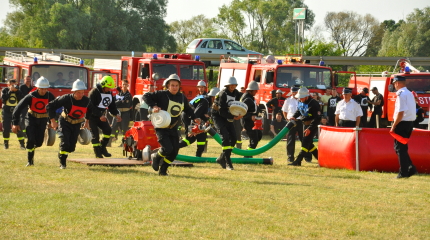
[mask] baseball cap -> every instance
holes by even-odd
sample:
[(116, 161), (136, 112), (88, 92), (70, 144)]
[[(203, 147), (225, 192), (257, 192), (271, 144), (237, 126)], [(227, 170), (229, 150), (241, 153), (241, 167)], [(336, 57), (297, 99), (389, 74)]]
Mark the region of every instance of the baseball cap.
[(347, 94), (352, 93), (352, 89), (350, 88), (344, 88), (342, 92), (342, 94)]
[(363, 92), (367, 94), (368, 92), (369, 94), (369, 89), (366, 87), (362, 89)]
[(397, 82), (398, 81), (406, 81), (406, 78), (402, 76), (395, 76), (392, 82), (393, 83)]

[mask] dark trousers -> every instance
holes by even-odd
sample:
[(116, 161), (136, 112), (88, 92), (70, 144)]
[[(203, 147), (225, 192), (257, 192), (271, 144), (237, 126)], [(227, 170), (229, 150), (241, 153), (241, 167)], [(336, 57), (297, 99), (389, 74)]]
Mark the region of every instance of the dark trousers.
[(26, 147), (28, 151), (32, 151), (37, 147), (41, 147), (43, 143), (46, 129), (47, 128), (48, 118), (36, 118), (32, 116), (28, 116), (28, 119), (26, 120), (26, 124), (27, 142)]
[(185, 135), (186, 137), (179, 142), (179, 148), (182, 148), (190, 145), (196, 141), (197, 139), (197, 148), (196, 155), (197, 157), (201, 157), (203, 152), (204, 152), (205, 147), (207, 138), (207, 134), (205, 132), (198, 134), (199, 135), (189, 137), (188, 135), (189, 131), (188, 132), (188, 127), (191, 121), (188, 117), (189, 121), (184, 117), (182, 120), (185, 126)]
[(20, 116), (20, 120), (19, 124), (24, 136), (25, 138), (26, 136), (26, 131), (25, 122), (27, 118), (28, 108), (29, 107), (27, 107), (23, 109)]
[(363, 116), (361, 116), (360, 121), (360, 127), (367, 127), (367, 107), (366, 110), (363, 110)]
[(290, 129), (287, 135), (287, 140), (286, 149), (289, 162), (290, 161), (294, 161), (295, 147), (296, 137), (296, 133), (298, 134), (300, 142), (302, 141), (303, 137), (303, 126), (302, 121), (298, 120), (296, 120), (296, 126)]
[[(89, 118), (89, 122), (90, 130), (92, 134), (92, 139), (91, 141), (94, 147), (103, 145), (106, 146), (109, 141), (109, 140), (111, 133), (111, 128), (108, 121), (102, 122), (99, 117), (95, 117), (93, 116)], [(99, 128), (102, 130), (103, 136), (102, 144), (100, 144)]]
[(149, 120), (148, 117), (148, 113), (149, 115), (148, 109), (142, 108), (140, 108), (140, 120), (144, 121), (148, 121)]
[[(318, 152), (317, 148), (313, 143), (313, 139), (316, 134), (317, 134), (318, 130), (318, 128), (315, 129), (310, 131), (310, 134), (307, 136), (303, 136), (301, 148), (301, 150), (298, 156), (298, 160), (299, 159), (305, 158), (306, 159), (310, 157), (310, 159), (312, 158), (311, 154), (315, 156), (318, 154), (314, 154)], [(303, 130), (309, 127), (304, 125), (303, 128)]]
[(214, 118), (215, 125), (222, 140), (222, 147), (226, 147), (231, 146), (232, 148), (235, 146), (237, 139), (234, 123), (228, 121), (222, 117), (218, 115), (213, 115), (213, 120)]
[(328, 115), (327, 114), (328, 120), (328, 125), (331, 126), (335, 126), (335, 119), (336, 115), (334, 114), (330, 115), (332, 114)]
[(233, 122), (235, 129), (236, 136), (237, 138), (236, 143), (238, 144), (242, 144), (242, 130), (243, 128), (241, 124), (241, 120), (234, 120)]
[[(112, 125), (111, 130), (112, 128), (112, 134), (114, 134), (116, 138), (120, 132), (122, 135), (125, 135), (125, 132), (128, 131), (129, 127), (130, 115), (130, 111), (125, 111), (127, 112), (121, 112), (121, 118), (122, 118), (121, 122), (118, 123), (115, 117), (114, 117), (112, 121)], [(119, 130), (120, 128), (120, 131)]]
[[(3, 128), (3, 137), (5, 141), (8, 141), (10, 137), (10, 133), (12, 128), (12, 113), (14, 109), (14, 107), (5, 106), (4, 104), (2, 111), (2, 116), (3, 122), (2, 120)], [(25, 135), (24, 134), (22, 131), (19, 131), (18, 130), (17, 135), (18, 140), (24, 140)], [(25, 128), (21, 128), (21, 130), (25, 130)]]
[(252, 130), (252, 128), (248, 128), (247, 127), (246, 132), (249, 137), (249, 142), (248, 149), (256, 149), (257, 146), (259, 141), (261, 140), (262, 136), (262, 131), (260, 130)]
[(80, 130), (81, 124), (72, 124), (68, 122), (62, 117), (60, 117), (59, 120), (59, 126), (58, 131), (62, 133), (62, 135), (60, 138), (60, 153), (68, 155), (67, 154), (75, 151), (76, 145), (77, 143)]
[(356, 127), (356, 121), (346, 120), (339, 120), (339, 127)]
[(382, 112), (379, 112), (373, 111), (368, 125), (369, 128), (374, 128), (378, 127), (376, 125), (377, 116), (378, 114), (378, 118), (379, 124), (381, 124), (380, 120), (381, 118)]
[[(396, 140), (394, 140), (394, 150), (395, 150), (398, 157), (399, 165), (400, 165), (399, 174), (404, 177), (409, 177), (409, 173), (410, 169), (415, 169), (415, 167), (412, 162), (408, 153), (408, 144), (403, 144)], [(405, 138), (410, 138), (413, 128), (413, 121), (401, 121), (396, 127), (394, 131), (397, 134)]]
[(178, 155), (179, 147), (179, 142), (178, 140), (179, 138), (177, 129), (175, 127), (171, 129), (167, 128), (157, 128), (155, 129), (159, 144), (161, 145), (161, 147), (158, 153), (161, 156), (165, 158), (165, 160), (167, 160), (170, 162), (166, 162), (169, 164), (174, 161), (177, 155)]

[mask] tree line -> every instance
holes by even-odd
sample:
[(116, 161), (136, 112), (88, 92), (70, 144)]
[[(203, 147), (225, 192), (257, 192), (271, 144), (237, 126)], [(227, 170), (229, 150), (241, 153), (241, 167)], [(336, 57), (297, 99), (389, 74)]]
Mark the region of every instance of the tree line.
[[(314, 24), (315, 15), (302, 0), (234, 0), (229, 4), (221, 6), (216, 18), (207, 18), (203, 15), (194, 16), (187, 20), (175, 21), (168, 25), (163, 19), (166, 14), (167, 0), (108, 0), (104, 1), (90, 0), (10, 0), (10, 4), (17, 10), (7, 14), (5, 25), (0, 31), (0, 45), (11, 47), (26, 47), (95, 50), (109, 50), (159, 52), (185, 52), (186, 47), (194, 38), (225, 38), (234, 40), (249, 49), (266, 54), (282, 55), (294, 52), (295, 23), (292, 16), (294, 8), (307, 8), (308, 14), (303, 28), (310, 31)], [(408, 13), (406, 19), (396, 22), (392, 20), (379, 21), (370, 14), (362, 15), (352, 11), (334, 12), (326, 12), (323, 28), (314, 28), (306, 38), (303, 50), (303, 55), (320, 56), (377, 56), (426, 57), (430, 55), (430, 6)], [(328, 40), (322, 37), (322, 31), (327, 31), (329, 35)]]

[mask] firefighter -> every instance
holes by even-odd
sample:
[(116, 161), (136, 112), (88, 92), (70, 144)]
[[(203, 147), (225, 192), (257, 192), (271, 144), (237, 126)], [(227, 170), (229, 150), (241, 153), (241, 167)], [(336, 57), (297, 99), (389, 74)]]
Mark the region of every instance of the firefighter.
[(369, 106), (372, 106), (368, 103), (370, 103), (370, 98), (366, 95), (369, 93), (369, 89), (365, 87), (366, 88), (363, 88), (361, 92), (353, 98), (355, 102), (356, 102), (361, 106), (362, 112), (363, 113), (361, 117), (360, 123), (360, 127), (367, 127), (367, 110)]
[(344, 99), (340, 101), (339, 102), (336, 107), (335, 115), (335, 126), (338, 127), (358, 127), (360, 126), (360, 122), (363, 114), (362, 109), (359, 104), (352, 99), (352, 89), (348, 88), (344, 88), (343, 93)]
[[(125, 79), (123, 80), (122, 81), (122, 88), (118, 88), (119, 93), (115, 96), (116, 100), (115, 104), (117, 108), (121, 113), (122, 120), (120, 124), (115, 120), (117, 119), (113, 119), (112, 124), (112, 131), (111, 138), (113, 139), (117, 139), (118, 137), (118, 129), (120, 129), (123, 136), (125, 133), (129, 128), (130, 116), (130, 111), (132, 107), (132, 96), (129, 91), (128, 89), (129, 85), (128, 81)], [(122, 144), (120, 144), (121, 148)]]
[[(84, 83), (78, 79), (72, 84), (72, 93), (61, 96), (50, 102), (47, 107), (52, 128), (56, 130), (58, 126), (58, 132), (61, 133), (60, 139), (61, 141), (59, 145), (60, 150), (58, 156), (60, 163), (60, 169), (66, 169), (66, 161), (68, 154), (75, 151), (76, 144), (78, 140), (78, 137), (82, 123), (84, 123), (84, 128), (89, 128), (89, 121), (86, 115), (90, 116), (90, 111), (87, 110), (91, 105), (88, 97), (84, 96), (84, 90), (87, 89)], [(56, 109), (62, 108), (63, 106), (63, 110), (58, 119), (58, 124), (56, 120)]]
[[(189, 102), (193, 110), (194, 108), (194, 113), (195, 117), (199, 118), (209, 126), (209, 118), (207, 114), (209, 107), (209, 103), (207, 99), (207, 94), (205, 90), (206, 89), (206, 85), (204, 81), (200, 81), (197, 86), (199, 90), (199, 94), (193, 99)], [(189, 130), (189, 127), (191, 123), (191, 118), (184, 112), (182, 112), (181, 117), (183, 122), (185, 126), (185, 133), (186, 137), (180, 141), (179, 146), (181, 148), (188, 146), (195, 142), (197, 139), (197, 146), (196, 157), (201, 157), (204, 151), (206, 143), (207, 135), (206, 133), (201, 133), (193, 136)]]
[[(115, 117), (118, 122), (121, 122), (121, 114), (116, 107), (115, 102), (115, 98), (110, 91), (110, 90), (115, 88), (115, 83), (114, 79), (110, 76), (104, 76), (101, 80), (99, 84), (89, 92), (89, 97), (92, 111), (92, 113), (89, 117), (89, 124), (92, 135), (92, 140), (91, 140), (96, 158), (111, 157), (111, 154), (107, 151), (106, 147), (109, 141), (111, 134), (111, 128), (107, 120), (106, 113), (107, 109)], [(101, 143), (99, 137), (99, 128), (102, 130), (103, 136)]]
[(46, 109), (46, 105), (55, 98), (53, 94), (48, 91), (49, 86), (50, 88), (49, 80), (42, 76), (37, 80), (35, 86), (37, 90), (32, 92), (24, 97), (18, 104), (13, 113), (13, 132), (16, 133), (21, 130), (19, 125), (21, 112), (24, 108), (29, 108), (26, 119), (25, 126), (26, 126), (27, 140), (26, 148), (28, 152), (28, 161), (27, 166), (31, 166), (34, 165), (34, 161), (35, 149), (42, 146), (47, 125), (48, 121), (48, 114)]
[[(255, 101), (254, 95), (255, 96), (259, 89), (258, 83), (252, 80), (248, 85), (247, 90), (246, 88), (246, 93), (242, 95), (240, 101), (246, 104), (248, 108), (247, 112), (241, 120), (242, 127), (246, 130), (246, 132), (249, 137), (249, 141), (248, 150), (252, 150), (256, 148), (258, 144), (262, 137), (262, 130), (253, 129), (255, 120), (259, 113), (259, 109)], [(251, 158), (253, 156), (246, 156)]]
[(217, 94), (214, 101), (213, 108), (212, 116), (217, 130), (221, 137), (222, 141), (222, 152), (216, 161), (220, 164), (222, 168), (229, 170), (234, 170), (231, 160), (231, 154), (237, 139), (235, 128), (233, 121), (235, 120), (239, 120), (244, 116), (234, 116), (230, 113), (229, 109), (230, 103), (228, 102), (240, 100), (239, 93), (236, 89), (237, 85), (237, 81), (235, 77), (231, 76), (225, 85), (223, 89)]
[[(163, 176), (167, 176), (167, 170), (170, 165), (175, 159), (179, 150), (179, 138), (176, 126), (180, 118), (179, 118), (183, 110), (198, 124), (200, 124), (200, 119), (195, 117), (194, 113), (185, 95), (179, 92), (181, 84), (180, 78), (175, 74), (171, 74), (167, 79), (165, 86), (167, 90), (145, 93), (143, 97), (144, 101), (152, 108), (152, 112), (156, 113), (162, 110), (167, 111), (171, 117), (171, 121), (169, 126), (165, 128), (155, 128), (156, 134), (161, 147), (158, 152), (151, 154), (152, 166), (155, 171), (159, 171), (159, 175)], [(160, 168), (160, 163), (162, 160), (161, 166)]]
[[(19, 101), (23, 98), (22, 92), (17, 88), (17, 84), (16, 80), (12, 79), (8, 81), (8, 87), (4, 88), (1, 95), (2, 101), (2, 117), (4, 145), (4, 149), (8, 149), (9, 147), (10, 134), (12, 125), (12, 114)], [(17, 137), (20, 144), (20, 149), (25, 149), (24, 142), (25, 134), (21, 131), (17, 131)]]
[(282, 97), (283, 92), (279, 89), (276, 91), (276, 96), (270, 100), (266, 103), (267, 108), (272, 110), (272, 119), (273, 121), (276, 117), (276, 115), (278, 112), (282, 113), (282, 108), (284, 104), (286, 98)]
[(314, 146), (313, 141), (314, 136), (317, 134), (319, 124), (321, 119), (320, 113), (320, 104), (316, 100), (309, 96), (309, 90), (303, 86), (298, 92), (296, 96), (299, 100), (298, 109), (294, 115), (293, 115), (292, 119), (295, 120), (300, 116), (302, 117), (303, 129), (303, 137), (301, 150), (295, 161), (287, 165), (300, 166), (303, 159), (310, 152), (318, 161), (318, 150), (316, 146)]
[[(25, 96), (36, 89), (32, 86), (32, 80), (31, 76), (26, 76), (25, 81), (24, 79), (24, 84), (22, 84), (19, 88), (23, 95), (24, 96)], [(24, 108), (21, 113), (20, 128), (21, 128), (24, 135), (26, 137), (25, 123), (25, 119), (27, 115), (28, 109), (29, 108)]]

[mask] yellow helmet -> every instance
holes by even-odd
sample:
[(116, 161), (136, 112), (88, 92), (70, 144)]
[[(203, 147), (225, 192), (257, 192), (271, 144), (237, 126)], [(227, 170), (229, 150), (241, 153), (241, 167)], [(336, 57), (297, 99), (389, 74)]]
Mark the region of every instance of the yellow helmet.
[(101, 81), (101, 87), (105, 87), (110, 88), (112, 89), (116, 87), (114, 79), (110, 76), (104, 76)]

